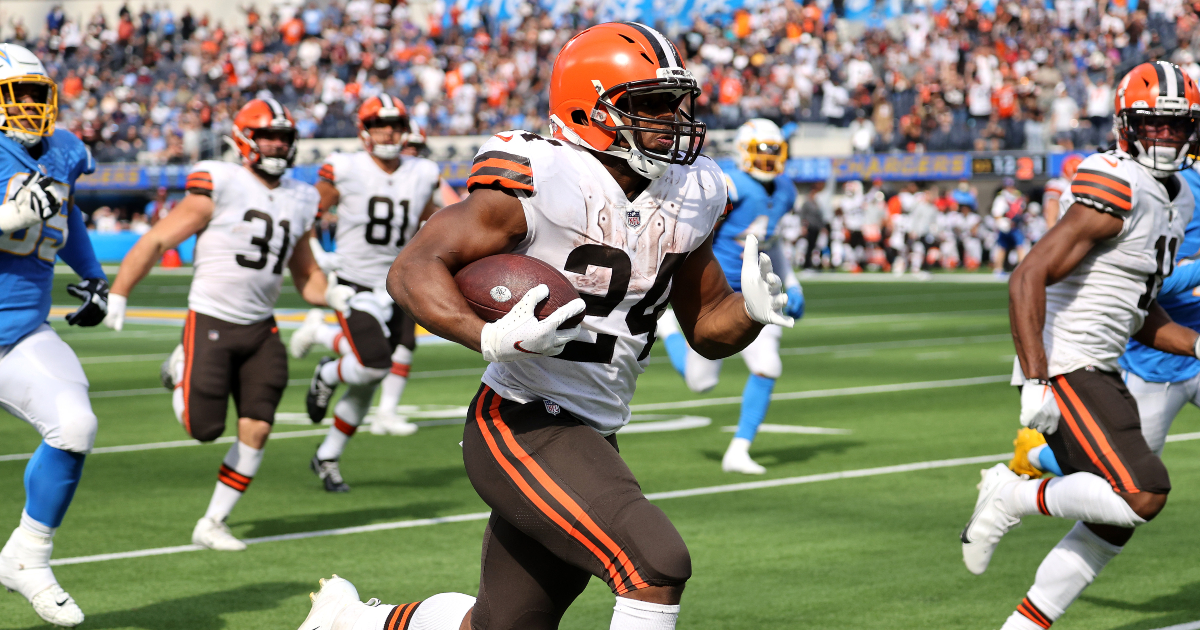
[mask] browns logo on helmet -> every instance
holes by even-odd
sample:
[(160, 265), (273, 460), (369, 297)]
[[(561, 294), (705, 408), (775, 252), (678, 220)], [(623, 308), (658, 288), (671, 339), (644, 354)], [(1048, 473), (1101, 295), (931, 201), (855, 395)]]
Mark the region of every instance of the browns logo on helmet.
[[(393, 160), (398, 158), (408, 136), (409, 118), (405, 106), (401, 100), (384, 94), (364, 100), (358, 111), (358, 123), (359, 135), (367, 151), (381, 160)], [(394, 127), (403, 130), (398, 143), (377, 143), (372, 139), (369, 129), (383, 126)]]
[[(293, 163), (297, 148), (297, 131), (291, 113), (273, 98), (251, 100), (240, 109), (234, 119), (232, 141), (241, 155), (245, 164), (267, 175), (276, 177), (283, 174)], [(256, 140), (256, 136), (265, 132), (281, 134), (286, 138), (288, 148), (283, 156), (271, 156), (263, 155)]]
[(1115, 96), (1114, 132), (1120, 149), (1157, 174), (1163, 175), (1189, 168), (1195, 159), (1189, 155), (1200, 149), (1200, 90), (1195, 81), (1175, 64), (1164, 61), (1142, 63), (1129, 72), (1119, 84)]
[[(582, 31), (564, 46), (554, 63), (549, 88), (551, 123), (555, 136), (586, 148), (624, 158), (637, 173), (652, 179), (662, 176), (670, 164), (692, 164), (701, 152), (706, 127), (692, 116), (695, 98), (702, 92), (692, 74), (684, 68), (679, 52), (667, 38), (653, 29), (637, 22), (601, 24)], [(646, 146), (645, 134), (655, 134), (654, 146)]]

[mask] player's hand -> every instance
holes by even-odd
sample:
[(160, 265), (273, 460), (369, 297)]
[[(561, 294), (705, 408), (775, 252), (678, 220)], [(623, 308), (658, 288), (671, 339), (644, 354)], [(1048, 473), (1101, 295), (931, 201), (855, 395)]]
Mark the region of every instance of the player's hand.
[(803, 317), (805, 310), (805, 301), (801, 287), (797, 286), (793, 286), (786, 289), (787, 300), (787, 304), (784, 312), (789, 316), (795, 319), (799, 319)]
[(60, 194), (53, 186), (53, 180), (37, 173), (31, 173), (17, 190), (11, 201), (0, 205), (0, 231), (10, 233), (31, 227), (52, 217), (61, 210), (62, 202)]
[(68, 285), (66, 289), (69, 294), (82, 300), (83, 304), (73, 313), (66, 317), (67, 324), (85, 327), (90, 327), (98, 325), (106, 318), (108, 307), (109, 286), (105, 278), (89, 278), (77, 284)]
[(327, 252), (315, 236), (310, 236), (309, 245), (313, 256), (316, 263), (326, 275), (335, 273), (340, 267), (337, 256), (335, 252)]
[(759, 252), (757, 237), (751, 234), (746, 236), (741, 273), (742, 292), (746, 313), (752, 320), (764, 324), (775, 324), (789, 328), (794, 327), (794, 318), (781, 313), (788, 301), (787, 296), (780, 293), (782, 281), (772, 270), (772, 264), (768, 255)]
[(355, 296), (356, 292), (352, 287), (338, 283), (336, 271), (328, 274), (327, 279), (328, 284), (325, 296), (326, 304), (331, 308), (341, 313), (344, 317), (348, 317), (350, 313), (350, 308), (349, 301)]
[(1061, 412), (1057, 404), (1054, 392), (1051, 386), (1028, 379), (1021, 388), (1021, 408), (1020, 421), (1021, 425), (1036, 430), (1044, 435), (1056, 433), (1061, 417)]
[(119, 332), (123, 329), (123, 325), (126, 313), (127, 301), (127, 297), (115, 293), (107, 295), (107, 314), (103, 321), (104, 325)]
[(536, 306), (549, 296), (549, 289), (544, 283), (528, 291), (516, 305), (503, 317), (495, 322), (485, 324), (481, 336), (481, 351), (485, 360), (492, 362), (508, 362), (540, 356), (554, 356), (560, 354), (567, 343), (576, 338), (581, 330), (580, 325), (564, 330), (557, 330), (565, 321), (583, 312), (586, 307), (585, 301), (578, 298), (560, 307), (540, 322), (535, 315)]

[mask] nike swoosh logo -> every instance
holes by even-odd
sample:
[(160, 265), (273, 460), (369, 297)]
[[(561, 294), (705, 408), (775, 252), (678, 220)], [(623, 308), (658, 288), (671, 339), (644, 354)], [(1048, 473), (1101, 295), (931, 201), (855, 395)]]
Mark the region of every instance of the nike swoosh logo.
[(1117, 161), (1111, 161), (1106, 157), (1102, 157), (1103, 160), (1112, 167), (1115, 168), (1119, 165)]
[(505, 142), (509, 142), (513, 139), (513, 135), (506, 136), (497, 134), (496, 137), (500, 139)]
[(70, 599), (69, 595), (64, 597), (61, 601), (56, 601), (56, 604), (61, 607), (65, 605)]
[(539, 354), (536, 352), (530, 351), (525, 349), (521, 347), (521, 340), (513, 344), (514, 348), (521, 352), (525, 353), (534, 354)]

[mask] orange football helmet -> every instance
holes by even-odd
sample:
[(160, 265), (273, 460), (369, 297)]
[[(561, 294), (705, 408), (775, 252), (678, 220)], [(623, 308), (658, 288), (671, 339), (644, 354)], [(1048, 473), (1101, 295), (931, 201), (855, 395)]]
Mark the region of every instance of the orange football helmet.
[(383, 160), (391, 160), (396, 159), (407, 140), (408, 132), (402, 134), (400, 142), (393, 144), (377, 144), (372, 140), (368, 131), (370, 127), (386, 124), (396, 124), (407, 131), (410, 125), (405, 105), (400, 99), (392, 97), (386, 94), (381, 94), (363, 101), (358, 111), (358, 123), (359, 135), (367, 151)]
[(1074, 179), (1078, 168), (1084, 158), (1078, 154), (1072, 154), (1065, 158), (1062, 163), (1061, 169), (1063, 178), (1069, 181)]
[(1136, 161), (1157, 173), (1166, 174), (1189, 168), (1194, 160), (1190, 155), (1200, 149), (1200, 90), (1195, 81), (1175, 64), (1164, 61), (1142, 63), (1128, 73), (1119, 84), (1115, 96), (1114, 132), (1121, 150), (1131, 155)]
[[(234, 119), (232, 139), (235, 146), (243, 158), (243, 162), (250, 167), (272, 176), (282, 175), (292, 164), (296, 155), (298, 134), (291, 113), (273, 98), (251, 100), (240, 109)], [(287, 133), (289, 148), (285, 157), (263, 156), (254, 138), (257, 132), (270, 130), (276, 132), (281, 131)]]
[[(549, 90), (551, 127), (556, 137), (595, 151), (621, 156), (640, 174), (651, 179), (661, 176), (671, 164), (692, 164), (699, 155), (707, 127), (692, 116), (695, 99), (702, 91), (691, 73), (685, 69), (679, 51), (664, 35), (649, 27), (635, 22), (613, 23), (592, 26), (573, 37), (561, 50), (553, 66)], [(646, 147), (641, 132), (666, 135), (671, 141), (671, 146)], [(665, 104), (673, 115), (671, 119), (634, 114), (649, 109), (662, 109)]]

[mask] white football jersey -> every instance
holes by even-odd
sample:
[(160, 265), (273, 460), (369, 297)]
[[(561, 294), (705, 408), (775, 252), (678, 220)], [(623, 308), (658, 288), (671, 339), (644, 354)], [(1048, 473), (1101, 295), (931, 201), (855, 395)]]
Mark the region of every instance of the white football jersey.
[(1179, 190), (1172, 199), (1166, 187), (1125, 152), (1113, 151), (1089, 156), (1081, 164), (1069, 190), (1060, 197), (1061, 214), (1076, 202), (1121, 218), (1124, 224), (1118, 235), (1095, 246), (1068, 277), (1046, 288), (1046, 317), (1043, 335), (1050, 377), (1089, 366), (1115, 372), (1129, 338), (1142, 327), (1149, 305), (1156, 298), (1164, 277), (1172, 273), (1176, 253), (1193, 214), (1195, 201), (1187, 183), (1177, 175), (1172, 175)]
[(658, 315), (667, 305), (673, 276), (688, 254), (704, 243), (727, 207), (727, 193), (723, 173), (711, 159), (702, 156), (691, 166), (673, 165), (632, 202), (602, 164), (591, 153), (572, 144), (522, 131), (502, 132), (484, 143), (474, 161), (467, 187), (499, 186), (516, 192), (522, 203), (528, 228), (524, 239), (513, 252), (538, 258), (563, 271), (588, 304), (580, 338), (568, 344), (559, 356), (490, 364), (482, 380), (504, 398), (524, 403), (540, 400), (556, 403), (604, 435), (617, 431), (630, 420), (629, 404), (654, 342)]
[(383, 287), (390, 267), (403, 247), (417, 231), (420, 217), (440, 183), (440, 169), (435, 162), (423, 158), (404, 156), (398, 169), (390, 175), (381, 169), (368, 153), (362, 151), (348, 154), (335, 153), (328, 156), (319, 171), (320, 177), (334, 184), (339, 192), (336, 246), (339, 277), (372, 288)]
[(235, 324), (251, 324), (270, 317), (280, 293), (284, 271), (298, 240), (310, 230), (315, 220), (319, 199), (315, 187), (284, 175), (276, 189), (267, 188), (257, 176), (241, 165), (214, 161), (203, 161), (196, 164), (188, 178), (189, 192), (211, 194), (214, 204), (213, 215), (206, 228), (199, 234), (195, 248), (194, 275), (189, 294), (189, 309)]

